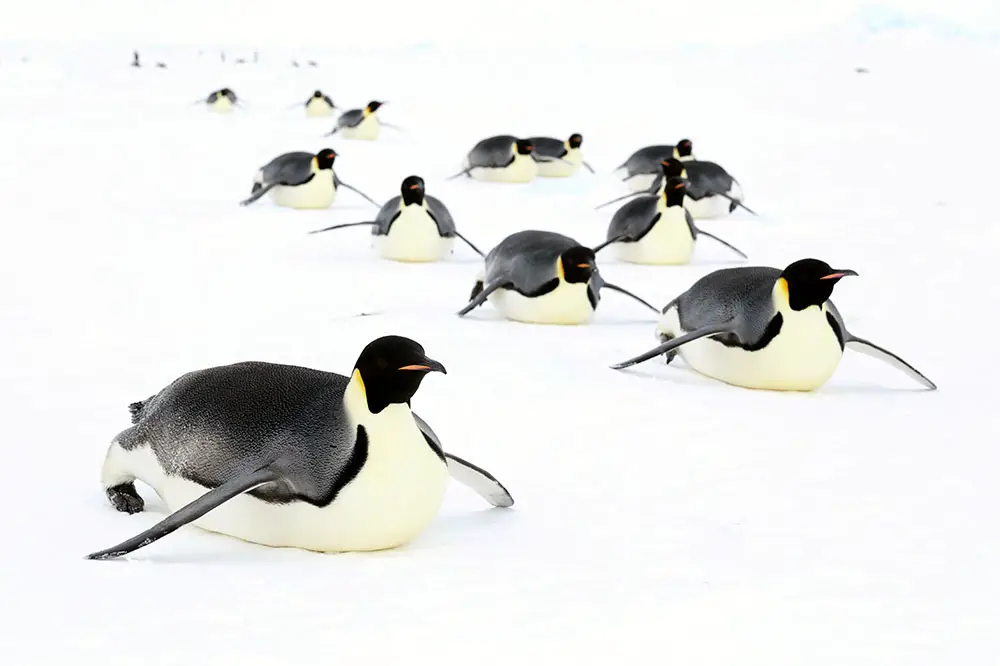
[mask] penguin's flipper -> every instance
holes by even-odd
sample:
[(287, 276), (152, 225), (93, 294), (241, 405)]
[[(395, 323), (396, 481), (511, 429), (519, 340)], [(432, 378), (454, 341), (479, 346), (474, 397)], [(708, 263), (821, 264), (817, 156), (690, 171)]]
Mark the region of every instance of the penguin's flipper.
[(534, 154), (533, 157), (538, 162), (553, 162), (558, 161), (573, 166), (572, 163), (560, 157), (549, 156), (543, 155)]
[(734, 246), (718, 237), (699, 228), (697, 234), (706, 236), (729, 248), (738, 254), (744, 259), (748, 259), (747, 255), (740, 250)]
[(280, 480), (282, 475), (270, 463), (248, 474), (234, 478), (215, 488), (171, 514), (149, 529), (113, 547), (87, 555), (85, 559), (98, 560), (117, 558), (146, 546), (206, 514), (231, 499), (264, 484)]
[(240, 205), (246, 206), (256, 201), (266, 194), (270, 190), (278, 184), (277, 182), (273, 182), (261, 187), (259, 183), (255, 183), (253, 192), (250, 197), (240, 202)]
[(649, 194), (651, 192), (634, 192), (621, 196), (599, 205), (594, 208), (594, 210), (598, 210), (613, 203), (624, 200), (629, 199), (645, 194)]
[(314, 234), (337, 229), (356, 226), (373, 226), (377, 224), (375, 221), (361, 221), (363, 222), (346, 223), (315, 230), (308, 232), (310, 234)]
[(641, 363), (671, 351), (689, 342), (705, 337), (721, 333), (729, 333), (733, 331), (732, 321), (705, 327), (672, 339), (640, 355), (626, 361), (612, 365), (610, 368), (620, 370)]
[(514, 500), (509, 492), (492, 474), (481, 468), (450, 453), (445, 453), (449, 473), (451, 477), (474, 491), (495, 507), (507, 508), (513, 506)]
[(596, 172), (589, 163), (588, 163), (584, 160), (581, 161), (581, 162), (583, 166), (587, 168), (592, 174), (596, 174)]
[(384, 127), (386, 127), (397, 130), (397, 131), (402, 132), (404, 131), (402, 127), (379, 120), (379, 124)]
[(758, 214), (743, 204), (742, 201), (736, 199), (732, 197), (727, 194), (721, 194), (719, 195), (727, 199), (731, 202), (729, 210), (730, 213), (734, 211), (737, 206), (744, 209), (753, 215), (758, 217)]
[(354, 191), (377, 207), (381, 208), (381, 204), (373, 200), (373, 199), (356, 188), (340, 180), (335, 176), (336, 181), (335, 183), (337, 187), (343, 187), (350, 190)]
[(890, 364), (908, 375), (931, 390), (937, 390), (936, 384), (911, 365), (895, 354), (869, 341), (847, 333), (845, 342), (845, 346), (855, 351)]
[(321, 136), (325, 137), (334, 135), (340, 129), (340, 125), (334, 127), (331, 131)]
[(613, 244), (613, 243), (622, 241), (627, 239), (629, 237), (625, 234), (621, 234), (605, 241), (592, 248), (595, 254), (609, 245)]
[(454, 232), (455, 236), (463, 241), (474, 251), (480, 256), (485, 258), (485, 254), (480, 251), (475, 245), (456, 230)]
[(446, 178), (446, 180), (451, 180), (459, 177), (463, 175), (470, 176), (471, 178), (471, 171), (474, 166), (470, 166), (453, 175)]
[(477, 307), (483, 304), (492, 293), (503, 286), (502, 281), (496, 281), (492, 283), (484, 286), (479, 292), (463, 309), (458, 312), (458, 316), (463, 316)]
[(636, 295), (612, 283), (604, 282), (601, 288), (606, 288), (628, 296), (640, 303), (659, 315), (661, 311)]

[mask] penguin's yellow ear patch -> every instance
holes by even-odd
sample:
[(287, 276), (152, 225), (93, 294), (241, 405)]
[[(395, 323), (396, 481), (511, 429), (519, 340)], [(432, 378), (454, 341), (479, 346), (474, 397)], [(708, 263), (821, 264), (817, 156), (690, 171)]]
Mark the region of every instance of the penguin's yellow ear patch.
[(561, 279), (565, 279), (565, 275), (561, 256), (557, 261), (557, 276)]
[(777, 290), (782, 296), (785, 302), (788, 302), (789, 298), (789, 290), (787, 280), (782, 277), (777, 280)]
[(361, 391), (362, 395), (366, 397), (366, 390), (364, 382), (359, 369), (356, 368), (353, 373), (352, 378), (357, 384)]

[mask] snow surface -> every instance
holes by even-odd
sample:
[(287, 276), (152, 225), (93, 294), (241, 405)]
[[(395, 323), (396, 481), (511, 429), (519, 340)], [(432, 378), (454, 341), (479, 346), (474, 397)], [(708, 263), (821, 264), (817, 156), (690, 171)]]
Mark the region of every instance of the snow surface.
[[(0, 361), (5, 424), (2, 663), (16, 664), (391, 664), (667, 663), (714, 666), (996, 664), (1000, 585), (996, 433), (996, 210), (996, 45), (945, 40), (917, 30), (862, 41), (819, 34), (741, 49), (599, 49), (308, 51), (320, 67), (293, 69), (288, 54), (265, 50), (258, 66), (221, 64), (215, 51), (139, 47), (169, 68), (129, 68), (130, 49), (81, 48), (0, 52), (0, 220)], [(607, 367), (654, 344), (651, 313), (608, 291), (591, 326), (541, 327), (501, 321), (489, 306), (458, 319), (480, 264), (463, 244), (443, 264), (403, 265), (376, 259), (364, 228), (307, 236), (313, 228), (370, 218), (375, 208), (347, 190), (327, 212), (278, 209), (266, 199), (241, 209), (256, 169), (281, 151), (336, 148), (341, 178), (381, 201), (395, 194), (402, 178), (416, 172), (451, 209), (462, 232), (485, 250), (515, 230), (544, 227), (596, 244), (615, 208), (591, 208), (625, 191), (610, 174), (634, 148), (686, 138), (737, 176), (758, 219), (743, 212), (701, 225), (745, 250), (753, 263), (780, 266), (809, 255), (861, 273), (838, 284), (834, 298), (852, 331), (895, 350), (940, 385), (929, 393), (892, 368), (850, 351), (829, 384), (814, 394), (756, 392), (718, 384), (676, 364), (651, 362), (620, 373)], [(495, 473), (516, 497), (513, 510), (494, 509), (453, 483), (440, 516), (408, 547), (385, 553), (328, 555), (260, 547), (187, 527), (122, 561), (88, 562), (82, 556), (133, 535), (162, 518), (162, 504), (143, 486), (148, 512), (128, 517), (111, 509), (97, 482), (106, 444), (130, 423), (127, 408), (191, 369), (253, 359), (348, 372), (364, 343), (389, 332), (414, 337), (450, 371), (427, 379), (413, 403), (450, 449)], [(582, 132), (585, 156), (600, 173), (514, 185), (446, 180), (475, 141), (495, 133), (567, 135)], [(708, 271), (733, 263), (727, 250), (706, 240), (688, 268), (644, 267), (600, 261), (605, 277), (661, 305)], [(372, 143), (320, 138), (333, 124), (288, 108), (318, 87), (349, 107), (384, 98), (383, 119), (404, 127)], [(248, 108), (221, 117), (189, 103), (227, 85), (244, 98)]]

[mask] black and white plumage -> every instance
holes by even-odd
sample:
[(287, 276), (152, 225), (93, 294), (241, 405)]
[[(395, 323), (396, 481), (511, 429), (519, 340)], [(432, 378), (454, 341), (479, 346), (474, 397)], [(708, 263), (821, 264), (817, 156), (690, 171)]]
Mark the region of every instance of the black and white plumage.
[(347, 139), (368, 140), (377, 140), (382, 126), (393, 127), (393, 126), (380, 120), (375, 112), (388, 102), (373, 100), (362, 109), (353, 109), (346, 111), (338, 117), (334, 128), (323, 136), (329, 136), (337, 134)]
[(339, 179), (333, 168), (337, 153), (328, 147), (315, 154), (300, 151), (281, 154), (262, 167), (255, 176), (251, 196), (240, 203), (245, 206), (268, 194), (277, 205), (299, 209), (326, 209), (334, 202), (339, 187), (350, 189), (378, 207), (376, 202), (367, 195)]
[(455, 238), (460, 238), (474, 251), (482, 257), (482, 252), (458, 231), (450, 211), (439, 199), (426, 194), (424, 179), (414, 175), (402, 180), (400, 194), (391, 198), (381, 207), (374, 220), (335, 225), (310, 232), (314, 234), (354, 226), (371, 226), (374, 244), (382, 257), (401, 262), (424, 262), (437, 261), (452, 252)]
[(653, 145), (644, 147), (636, 151), (631, 155), (615, 170), (615, 174), (633, 191), (640, 192), (648, 190), (657, 176), (661, 171), (661, 161), (673, 157), (683, 161), (694, 160), (693, 145), (689, 139), (683, 139), (675, 145)]
[(331, 98), (320, 90), (315, 90), (313, 94), (304, 102), (305, 111), (307, 117), (326, 117), (332, 115), (333, 111), (337, 108)]
[(431, 522), (441, 503), (449, 474), (497, 506), (508, 507), (514, 503), (508, 491), (486, 471), (443, 451), (438, 436), (408, 406), (426, 374), (445, 371), (444, 365), (427, 357), (418, 342), (398, 336), (385, 336), (372, 342), (361, 352), (350, 377), (303, 367), (253, 362), (210, 368), (183, 375), (151, 398), (131, 406), (133, 425), (112, 440), (102, 471), (102, 484), (114, 508), (130, 514), (142, 511), (145, 503), (133, 484), (137, 479), (152, 487), (172, 513), (155, 526), (118, 545), (89, 555), (90, 560), (118, 557), (145, 546), (188, 523), (259, 544), (327, 552), (377, 550), (399, 546), (413, 539)]
[(574, 133), (565, 141), (550, 137), (541, 136), (529, 137), (528, 141), (534, 146), (534, 157), (538, 162), (537, 175), (543, 177), (567, 177), (573, 175), (581, 164), (594, 174), (594, 169), (583, 159), (582, 150), (582, 134)]
[(218, 113), (227, 113), (240, 103), (235, 92), (228, 88), (223, 88), (209, 94), (204, 100), (204, 102), (209, 110)]
[(536, 157), (534, 144), (528, 139), (524, 139), (509, 135), (497, 135), (479, 141), (467, 154), (461, 171), (449, 177), (449, 180), (464, 175), (480, 181), (493, 182), (526, 183), (534, 179), (538, 174), (539, 162), (554, 161), (562, 161), (561, 158), (547, 157)]
[(582, 324), (590, 320), (599, 303), (601, 288), (607, 288), (625, 294), (654, 311), (654, 307), (625, 289), (605, 281), (597, 268), (594, 251), (571, 238), (554, 232), (538, 230), (526, 230), (511, 234), (489, 252), (471, 293), (469, 302), (458, 314), (464, 316), (487, 300), (508, 319), (528, 323), (551, 324)]
[(858, 274), (850, 269), (834, 269), (824, 262), (814, 259), (804, 259), (792, 263), (783, 270), (770, 267), (744, 267), (721, 269), (704, 276), (665, 307), (656, 331), (663, 343), (648, 352), (611, 367), (619, 370), (665, 354), (668, 364), (678, 353), (694, 371), (730, 384), (749, 388), (794, 391), (810, 391), (821, 387), (834, 373), (846, 347), (888, 362), (928, 388), (937, 389), (934, 383), (897, 355), (851, 333), (829, 297), (840, 278)]
[(697, 227), (685, 206), (687, 181), (677, 176), (666, 181), (662, 194), (638, 197), (626, 203), (616, 211), (609, 224), (605, 242), (594, 248), (596, 252), (607, 246), (617, 249), (619, 258), (630, 263), (662, 265), (677, 265), (690, 263), (698, 236), (703, 235), (724, 245), (746, 259), (746, 255), (726, 241)]

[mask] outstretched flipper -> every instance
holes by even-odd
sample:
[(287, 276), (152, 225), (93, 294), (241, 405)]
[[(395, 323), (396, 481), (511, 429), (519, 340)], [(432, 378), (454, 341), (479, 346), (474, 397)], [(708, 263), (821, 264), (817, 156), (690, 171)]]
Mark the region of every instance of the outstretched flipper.
[(240, 202), (240, 205), (246, 206), (258, 200), (279, 183), (273, 182), (265, 186), (257, 187), (260, 185), (256, 183), (250, 197)]
[(741, 207), (755, 216), (759, 215), (753, 211), (746, 206), (740, 201), (732, 197), (727, 194), (723, 194), (719, 194), (731, 202), (729, 210), (730, 213), (734, 211), (736, 207)]
[(594, 210), (598, 210), (613, 203), (624, 200), (629, 199), (646, 194), (651, 194), (655, 193), (655, 189), (651, 191), (646, 191), (634, 192), (621, 196), (599, 205), (594, 208)]
[(640, 355), (626, 361), (612, 365), (611, 369), (623, 369), (646, 361), (671, 351), (689, 342), (715, 334), (732, 332), (732, 326), (731, 322), (708, 326), (672, 339)]
[(887, 363), (904, 372), (920, 383), (924, 384), (929, 390), (937, 390), (936, 384), (904, 360), (895, 354), (866, 340), (847, 333), (845, 346), (863, 354)]
[(734, 246), (718, 237), (699, 228), (697, 234), (706, 236), (729, 248), (738, 254), (744, 259), (749, 258), (743, 252)]
[(470, 166), (455, 174), (446, 178), (446, 180), (452, 180), (461, 176), (465, 175), (471, 178), (471, 170), (475, 167)]
[(485, 258), (485, 254), (483, 253), (472, 243), (460, 233), (457, 230), (454, 232), (457, 237), (463, 241), (474, 251), (480, 256)]
[(552, 162), (559, 161), (571, 166), (573, 164), (560, 157), (534, 154), (533, 157), (538, 162)]
[(171, 533), (184, 525), (196, 520), (227, 501), (241, 494), (267, 483), (280, 480), (281, 476), (270, 463), (249, 474), (235, 478), (209, 491), (197, 499), (171, 514), (149, 529), (113, 547), (87, 555), (86, 560), (109, 559), (120, 557), (150, 544)]
[(610, 289), (628, 296), (640, 303), (659, 315), (661, 311), (636, 295), (612, 283), (604, 282), (602, 288)]
[(381, 204), (380, 204), (356, 188), (342, 181), (335, 176), (335, 185), (338, 187), (343, 187), (350, 190), (354, 191), (374, 205), (379, 208), (381, 208)]
[(507, 508), (515, 503), (508, 490), (493, 476), (482, 468), (449, 453), (444, 453), (440, 440), (427, 423), (414, 412), (413, 417), (418, 427), (428, 440), (432, 447), (441, 452), (445, 458), (450, 476), (457, 481), (470, 488), (494, 506)]
[(397, 131), (401, 132), (405, 131), (400, 127), (396, 125), (385, 122), (386, 121), (379, 120), (379, 125), (393, 129), (397, 130)]
[(338, 132), (340, 128), (339, 126), (336, 126), (329, 132), (321, 136), (325, 137), (330, 136), (331, 136)]
[(335, 225), (328, 227), (308, 232), (310, 234), (314, 234), (337, 229), (356, 226), (373, 226), (378, 223), (372, 221), (363, 221), (361, 222), (347, 223)]
[(596, 174), (596, 171), (584, 160), (581, 161), (581, 162), (583, 166), (587, 168), (592, 174)]
[(467, 313), (483, 304), (492, 293), (504, 285), (499, 281), (488, 285), (484, 285), (482, 289), (463, 309), (458, 312), (458, 316), (465, 316)]
[(595, 254), (606, 247), (616, 242), (622, 241), (628, 238), (627, 235), (621, 234), (623, 235), (616, 236), (594, 247), (593, 250)]

